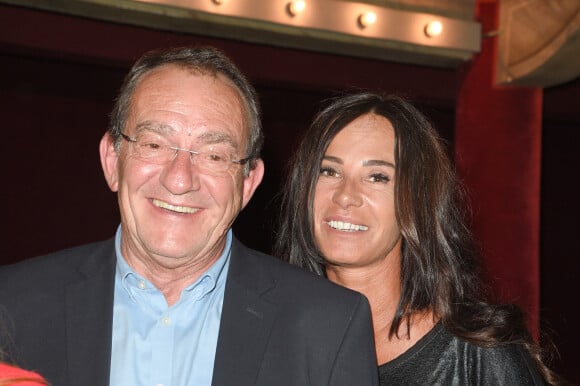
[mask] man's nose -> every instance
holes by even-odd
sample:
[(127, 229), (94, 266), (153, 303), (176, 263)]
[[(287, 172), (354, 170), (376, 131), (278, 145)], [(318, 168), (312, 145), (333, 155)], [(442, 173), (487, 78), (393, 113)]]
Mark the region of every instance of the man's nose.
[(199, 190), (199, 178), (200, 174), (199, 169), (193, 159), (194, 154), (186, 150), (176, 149), (176, 155), (165, 165), (160, 179), (162, 184), (173, 194), (183, 194), (193, 190)]

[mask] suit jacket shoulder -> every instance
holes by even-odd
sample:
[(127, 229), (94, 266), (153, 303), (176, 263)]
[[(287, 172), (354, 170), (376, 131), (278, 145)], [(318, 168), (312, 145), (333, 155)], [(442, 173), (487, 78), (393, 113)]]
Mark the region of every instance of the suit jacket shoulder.
[(0, 345), (7, 350), (12, 360), (22, 367), (38, 371), (53, 385), (76, 385), (80, 384), (107, 385), (109, 372), (115, 261), (114, 243), (112, 239), (106, 241), (82, 246), (27, 260), (13, 265), (0, 267), (0, 322), (6, 327), (0, 337)]
[[(85, 275), (91, 275), (96, 270), (110, 268), (110, 264), (115, 264), (114, 239), (79, 246), (24, 260), (15, 264), (0, 266), (0, 288), (10, 291), (16, 288), (25, 292), (29, 289), (34, 292), (36, 287), (41, 286), (52, 288), (60, 287)], [(30, 286), (30, 280), (38, 285)], [(26, 277), (28, 279), (23, 282), (22, 277)]]
[(234, 239), (222, 314), (214, 374), (214, 385), (339, 385), (376, 385), (378, 381), (369, 304), (362, 295), (334, 284), (325, 279), (272, 257), (247, 248)]

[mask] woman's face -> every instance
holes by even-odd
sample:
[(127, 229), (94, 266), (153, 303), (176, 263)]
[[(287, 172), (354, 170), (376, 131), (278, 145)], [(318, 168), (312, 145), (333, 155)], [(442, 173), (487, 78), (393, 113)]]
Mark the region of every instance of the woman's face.
[(389, 256), (395, 256), (398, 260), (400, 255), (401, 237), (395, 214), (394, 190), (396, 181), (394, 152), (395, 144), (394, 130), (389, 120), (381, 116), (368, 114), (357, 118), (336, 135), (328, 147), (320, 166), (320, 175), (316, 186), (314, 200), (314, 231), (317, 244), (330, 266), (363, 267), (381, 264), (389, 260)]

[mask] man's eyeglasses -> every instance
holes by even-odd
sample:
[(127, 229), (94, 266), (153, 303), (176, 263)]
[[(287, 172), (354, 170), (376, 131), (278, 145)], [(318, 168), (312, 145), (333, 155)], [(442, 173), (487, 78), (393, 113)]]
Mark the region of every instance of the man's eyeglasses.
[(195, 162), (198, 167), (203, 170), (210, 173), (224, 173), (228, 171), (233, 164), (240, 165), (244, 165), (254, 157), (249, 157), (237, 160), (232, 158), (225, 150), (217, 149), (209, 145), (207, 150), (198, 151), (172, 146), (167, 139), (159, 135), (153, 134), (143, 134), (134, 138), (121, 133), (121, 137), (132, 144), (136, 156), (146, 162), (156, 164), (163, 165), (173, 160), (179, 151), (189, 152), (191, 162)]

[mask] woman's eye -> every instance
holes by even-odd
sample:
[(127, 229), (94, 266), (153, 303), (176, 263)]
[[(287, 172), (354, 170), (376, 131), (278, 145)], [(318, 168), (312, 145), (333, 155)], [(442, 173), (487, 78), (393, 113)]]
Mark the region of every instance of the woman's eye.
[(333, 168), (327, 167), (321, 167), (320, 171), (320, 175), (331, 177), (333, 177), (337, 175), (338, 173)]
[(375, 173), (377, 174), (373, 174), (369, 177), (369, 181), (373, 182), (386, 183), (390, 181), (390, 177), (384, 174), (380, 173)]

